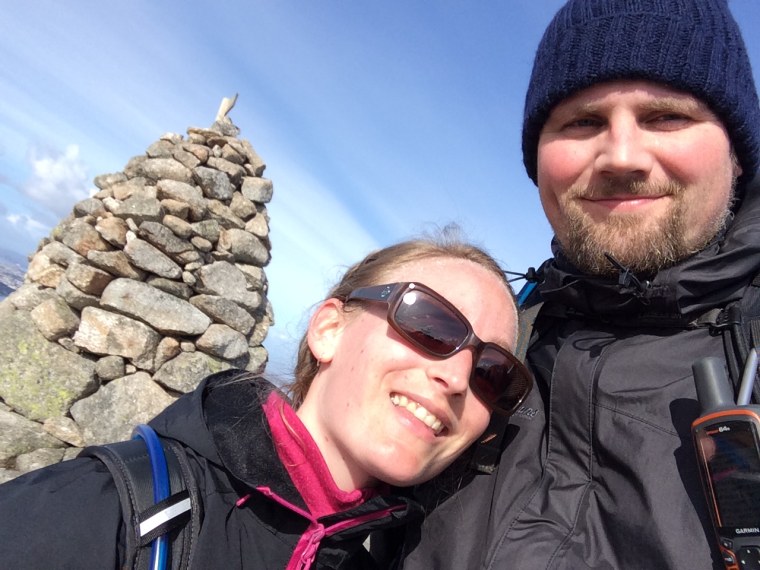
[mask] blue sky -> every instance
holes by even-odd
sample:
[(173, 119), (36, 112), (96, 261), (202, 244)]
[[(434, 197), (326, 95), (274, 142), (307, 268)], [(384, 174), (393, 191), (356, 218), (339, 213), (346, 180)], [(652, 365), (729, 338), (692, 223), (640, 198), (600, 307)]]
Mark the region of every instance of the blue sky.
[[(274, 372), (286, 373), (311, 308), (347, 267), (371, 250), (452, 222), (458, 223), (469, 239), (485, 247), (511, 271), (537, 265), (549, 255), (550, 229), (545, 221), (535, 187), (524, 172), (520, 150), (522, 107), (534, 52), (546, 24), (563, 0), (435, 0), (337, 1), (254, 0), (229, 2), (114, 0), (109, 2), (41, 0), (12, 3), (5, 0), (0, 21), (0, 233), (0, 247), (27, 255), (76, 202), (89, 195), (95, 175), (118, 171), (167, 131), (185, 134), (188, 126), (210, 126), (223, 97), (240, 94), (230, 116), (268, 165), (265, 175), (274, 181), (275, 194), (269, 206), (273, 260), (266, 270), (277, 321), (266, 342)], [(760, 8), (756, 0), (731, 0), (732, 9), (743, 30), (751, 58), (760, 77)]]

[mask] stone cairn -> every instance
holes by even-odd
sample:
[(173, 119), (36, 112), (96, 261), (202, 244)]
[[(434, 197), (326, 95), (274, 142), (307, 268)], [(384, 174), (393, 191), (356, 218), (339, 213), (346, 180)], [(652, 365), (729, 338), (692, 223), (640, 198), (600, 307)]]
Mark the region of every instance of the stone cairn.
[(24, 284), (0, 304), (0, 483), (25, 472), (76, 456), (83, 446), (128, 439), (135, 424), (146, 422), (182, 394), (191, 391), (207, 374), (234, 367), (260, 372), (268, 357), (262, 343), (273, 320), (264, 269), (270, 258), (269, 226), (266, 205), (272, 197), (272, 182), (262, 176), (266, 165), (226, 115), (235, 101), (225, 98), (212, 128), (189, 128), (186, 135), (166, 134), (148, 148), (145, 154), (131, 159), (122, 172), (95, 177), (98, 193), (76, 204), (71, 215), (61, 222), (31, 257)]

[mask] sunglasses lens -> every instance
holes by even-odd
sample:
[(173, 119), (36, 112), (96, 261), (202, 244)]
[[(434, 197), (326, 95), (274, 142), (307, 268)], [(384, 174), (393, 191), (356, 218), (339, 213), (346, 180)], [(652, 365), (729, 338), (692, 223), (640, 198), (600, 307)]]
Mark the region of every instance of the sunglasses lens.
[(448, 307), (435, 298), (422, 291), (411, 290), (405, 293), (395, 312), (394, 317), (397, 325), (410, 340), (424, 350), (435, 356), (449, 356), (467, 336), (468, 332), (467, 325), (460, 320)]
[[(408, 341), (430, 355), (438, 357), (447, 357), (455, 353), (466, 341), (471, 333), (467, 321), (437, 296), (422, 290), (409, 288), (403, 295), (391, 316), (391, 323)], [(482, 401), (494, 409), (509, 413), (515, 409), (527, 394), (532, 382), (529, 374), (525, 372), (509, 353), (493, 345), (486, 343), (483, 347), (473, 368), (470, 380), (471, 388)]]
[(472, 388), (481, 399), (488, 404), (506, 411), (511, 412), (520, 402), (526, 394), (529, 383), (512, 360), (504, 353), (491, 346), (485, 346), (474, 368), (471, 383)]

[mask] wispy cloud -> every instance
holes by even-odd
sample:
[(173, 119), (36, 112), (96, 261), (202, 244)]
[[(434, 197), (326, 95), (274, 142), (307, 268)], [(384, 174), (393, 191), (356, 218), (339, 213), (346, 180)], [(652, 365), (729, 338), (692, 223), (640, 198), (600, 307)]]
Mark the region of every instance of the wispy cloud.
[(9, 213), (7, 208), (0, 204), (0, 242), (5, 247), (12, 250), (23, 257), (33, 252), (39, 241), (49, 233), (50, 226), (47, 224), (27, 214), (14, 212)]
[(4, 217), (11, 225), (32, 235), (39, 234), (44, 234), (48, 229), (47, 225), (27, 215), (19, 214), (9, 214)]
[(32, 171), (32, 176), (22, 187), (23, 193), (47, 207), (58, 216), (62, 217), (67, 214), (74, 203), (88, 197), (92, 188), (85, 164), (79, 157), (79, 146), (71, 144), (62, 152), (48, 151), (34, 147), (29, 150), (29, 161)]

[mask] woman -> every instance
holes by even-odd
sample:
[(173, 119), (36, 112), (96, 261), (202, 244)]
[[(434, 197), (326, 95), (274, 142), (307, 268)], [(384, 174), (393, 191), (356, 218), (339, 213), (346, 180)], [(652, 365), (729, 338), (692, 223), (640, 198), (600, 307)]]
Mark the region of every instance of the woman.
[[(369, 533), (417, 521), (421, 509), (397, 489), (431, 479), (449, 465), (486, 429), (492, 411), (510, 414), (523, 399), (532, 385), (530, 375), (509, 352), (516, 342), (517, 316), (513, 295), (497, 263), (483, 251), (466, 244), (419, 240), (401, 243), (373, 253), (347, 271), (342, 280), (316, 308), (300, 346), (291, 401), (264, 380), (239, 371), (228, 371), (206, 378), (194, 392), (179, 399), (150, 423), (161, 436), (182, 442), (200, 488), (204, 514), (197, 542), (193, 548), (191, 568), (376, 568), (363, 544)], [(28, 474), (0, 487), (0, 559), (8, 568), (118, 568), (123, 555), (124, 527), (112, 478), (98, 461), (82, 457)]]

